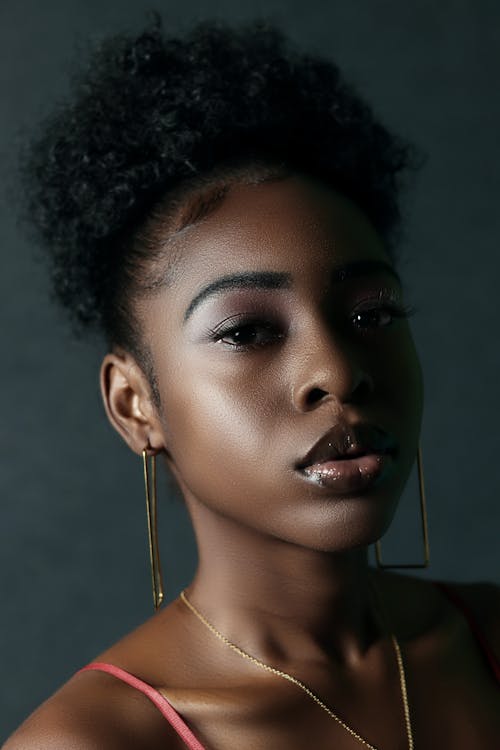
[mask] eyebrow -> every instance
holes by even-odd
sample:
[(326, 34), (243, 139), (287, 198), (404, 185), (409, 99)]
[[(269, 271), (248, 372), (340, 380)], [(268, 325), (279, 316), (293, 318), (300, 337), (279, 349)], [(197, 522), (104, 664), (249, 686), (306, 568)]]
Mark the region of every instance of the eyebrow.
[[(292, 277), (290, 273), (264, 271), (260, 272), (249, 272), (227, 275), (214, 280), (201, 289), (190, 302), (184, 314), (184, 324), (198, 306), (207, 298), (226, 290), (246, 288), (265, 289), (279, 289), (290, 288), (292, 284)], [(371, 259), (355, 261), (334, 268), (331, 274), (331, 283), (339, 283), (351, 278), (379, 274), (385, 272), (392, 276), (402, 286), (401, 278), (395, 269), (386, 261)]]

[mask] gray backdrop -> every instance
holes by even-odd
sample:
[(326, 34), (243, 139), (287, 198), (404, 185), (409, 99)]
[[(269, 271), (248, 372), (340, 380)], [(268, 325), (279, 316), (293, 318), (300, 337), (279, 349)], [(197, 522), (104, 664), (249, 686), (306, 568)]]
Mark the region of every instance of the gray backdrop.
[[(150, 4), (139, 0), (2, 0), (0, 10), (2, 139), (1, 298), (2, 335), (1, 536), (0, 740), (75, 670), (151, 614), (144, 503), (140, 460), (126, 449), (104, 419), (98, 388), (99, 345), (73, 342), (61, 314), (50, 305), (44, 271), (15, 218), (18, 192), (13, 173), (18, 145), (30, 128), (66, 90), (68, 69), (76, 42), (113, 31), (143, 26)], [(500, 210), (499, 143), (500, 5), (493, 0), (337, 0), (298, 2), (267, 0), (244, 9), (231, 2), (157, 2), (173, 29), (210, 15), (235, 21), (262, 13), (278, 22), (305, 47), (333, 55), (390, 126), (417, 142), (430, 157), (407, 203), (410, 214), (402, 273), (419, 311), (411, 323), (425, 374), (426, 396), (422, 438), (423, 461), (429, 507), (432, 565), (423, 575), (454, 580), (500, 580), (500, 469), (498, 432), (500, 367), (498, 317)], [(168, 599), (172, 599), (189, 580), (195, 565), (194, 542), (181, 504), (165, 481), (162, 487), (161, 536)], [(401, 511), (384, 544), (386, 558), (404, 557), (407, 537), (416, 541), (407, 554), (419, 555), (416, 466), (404, 495)]]

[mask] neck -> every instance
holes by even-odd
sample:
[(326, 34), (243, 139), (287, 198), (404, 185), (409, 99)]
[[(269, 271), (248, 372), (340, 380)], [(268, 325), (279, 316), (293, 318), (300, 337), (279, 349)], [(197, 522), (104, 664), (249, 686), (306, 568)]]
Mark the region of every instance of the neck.
[(198, 534), (199, 564), (196, 576), (186, 592), (189, 600), (227, 638), (264, 661), (269, 661), (282, 666), (304, 660), (348, 662), (354, 663), (361, 658), (380, 632), (375, 615), (370, 585), (371, 573), (365, 548), (339, 553), (318, 551), (281, 541), (235, 525), (228, 519), (217, 519), (217, 531), (213, 530), (209, 518), (202, 518), (199, 523), (204, 533)]

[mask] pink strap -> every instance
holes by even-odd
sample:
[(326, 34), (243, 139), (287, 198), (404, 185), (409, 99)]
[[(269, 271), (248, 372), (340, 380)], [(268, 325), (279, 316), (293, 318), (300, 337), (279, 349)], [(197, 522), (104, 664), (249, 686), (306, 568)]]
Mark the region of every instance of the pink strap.
[(191, 731), (187, 725), (164, 696), (158, 691), (148, 684), (126, 671), (114, 665), (100, 662), (93, 662), (80, 669), (76, 674), (89, 670), (97, 670), (109, 673), (119, 679), (146, 695), (175, 729), (186, 745), (193, 750), (206, 750)]

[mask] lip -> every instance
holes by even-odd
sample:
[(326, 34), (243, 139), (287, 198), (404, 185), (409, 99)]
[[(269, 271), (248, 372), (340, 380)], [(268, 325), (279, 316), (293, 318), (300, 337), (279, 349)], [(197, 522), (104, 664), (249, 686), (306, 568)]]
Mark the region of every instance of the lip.
[(366, 492), (376, 486), (382, 481), (393, 466), (393, 457), (388, 453), (370, 453), (362, 456), (332, 460), (311, 464), (300, 470), (301, 475), (309, 482), (329, 488), (335, 494), (341, 495)]
[[(300, 471), (312, 466), (328, 463), (341, 463), (352, 460), (355, 458), (374, 454), (395, 455), (397, 444), (392, 435), (376, 425), (368, 423), (349, 424), (345, 422), (338, 422), (319, 438), (308, 451), (303, 458), (296, 462), (295, 468)], [(349, 467), (345, 467), (342, 471), (348, 471)], [(364, 463), (358, 465), (365, 467)]]

